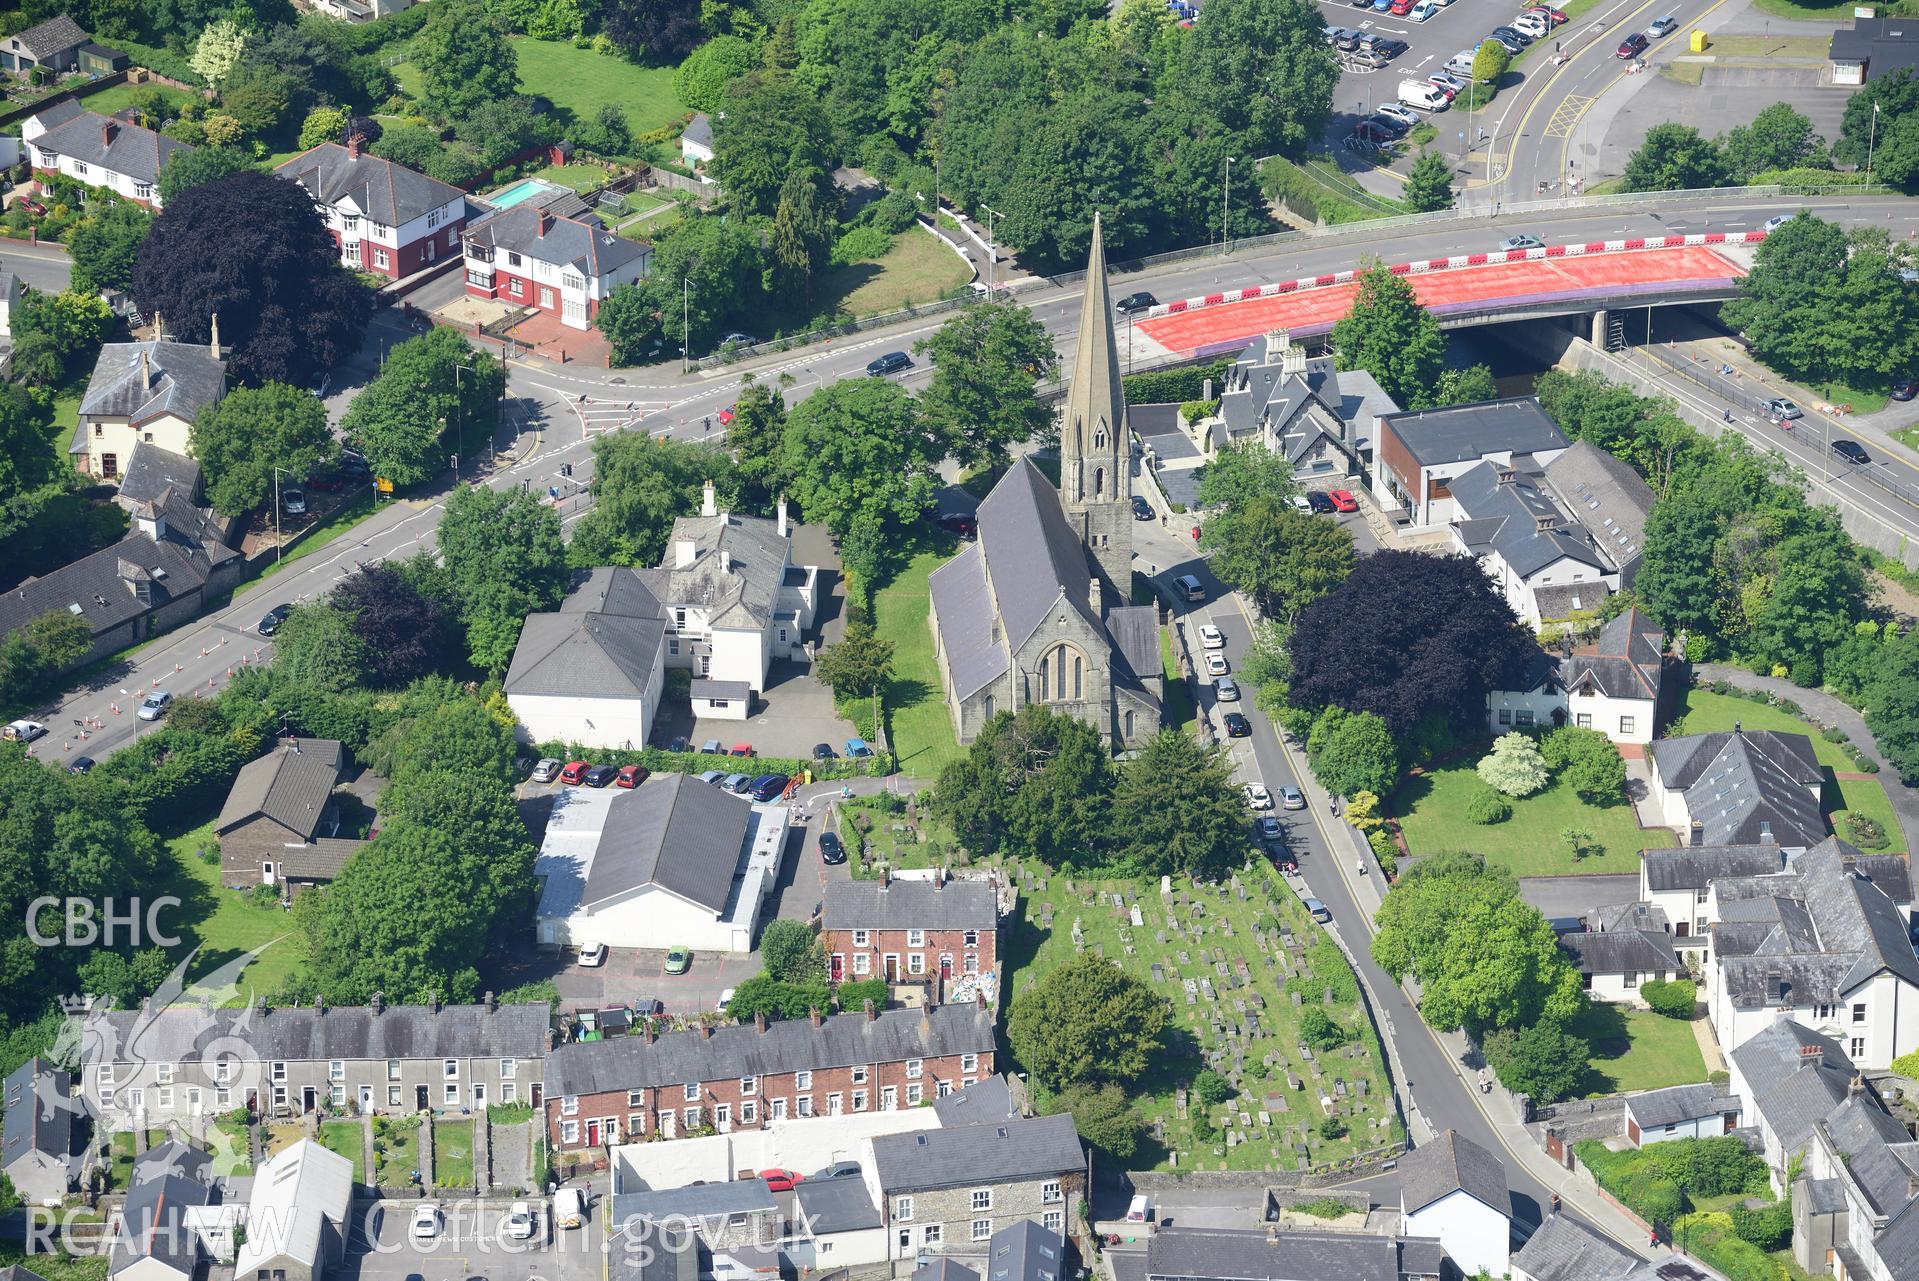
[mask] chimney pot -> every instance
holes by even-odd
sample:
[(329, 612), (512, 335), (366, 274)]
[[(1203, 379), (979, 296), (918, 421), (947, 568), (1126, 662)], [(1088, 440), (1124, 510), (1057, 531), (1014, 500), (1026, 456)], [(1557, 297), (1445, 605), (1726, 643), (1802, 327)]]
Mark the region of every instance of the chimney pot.
[(822, 1015), (820, 1009), (816, 1006), (810, 1008), (809, 1013), (809, 1018), (811, 1025), (815, 1028), (821, 1027), (822, 1023)]
[(543, 239), (548, 233), (552, 225), (553, 215), (546, 209), (542, 208), (538, 212), (538, 236)]
[(1703, 831), (1704, 825), (1702, 820), (1691, 820), (1689, 828), (1689, 845), (1696, 848), (1704, 846)]
[(761, 1034), (765, 1033), (767, 1029), (767, 1021), (764, 1011), (755, 1012), (754, 1024), (757, 1032)]
[(642, 1029), (645, 1042), (650, 1045), (654, 1042), (655, 1032), (652, 1017), (642, 1017)]
[(118, 133), (120, 126), (118, 121), (109, 118), (102, 123), (102, 140), (103, 146), (110, 147)]
[(1865, 1080), (1862, 1072), (1855, 1071), (1849, 1080), (1847, 1088), (1848, 1096), (1855, 1098), (1862, 1096), (1866, 1090)]
[(315, 1012), (323, 1015), (326, 1011), (326, 1005), (324, 997), (320, 996), (316, 996), (314, 1003)]
[(884, 893), (890, 891), (890, 870), (883, 870), (881, 880), (880, 892)]
[(485, 1010), (490, 1013), (497, 1011), (497, 1002), (496, 995), (493, 991), (489, 990), (484, 993), (483, 1002)]
[(986, 999), (983, 992), (976, 992), (975, 999), (976, 1009), (981, 1012), (985, 1011), (987, 1007)]
[(705, 517), (714, 517), (717, 513), (715, 486), (710, 479), (704, 482), (701, 510), (701, 515)]
[(877, 1020), (877, 1011), (874, 1003), (871, 998), (866, 998), (863, 1002), (863, 1010), (867, 1021), (870, 1022)]
[(440, 1011), (440, 1003), (437, 991), (429, 991), (427, 1003), (432, 1011), (436, 1013)]
[(216, 311), (210, 317), (210, 336), (209, 345), (210, 353), (213, 359), (219, 360), (221, 356), (221, 350), (218, 325), (218, 315)]
[(347, 138), (346, 149), (351, 160), (360, 158), (363, 141), (363, 135), (356, 133)]

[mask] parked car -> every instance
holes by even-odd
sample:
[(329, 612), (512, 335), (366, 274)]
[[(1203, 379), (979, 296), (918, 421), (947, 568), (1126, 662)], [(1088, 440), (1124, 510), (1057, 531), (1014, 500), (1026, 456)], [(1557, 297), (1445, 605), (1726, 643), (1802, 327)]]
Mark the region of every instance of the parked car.
[(749, 743), (737, 742), (728, 749), (727, 755), (734, 757), (751, 757), (755, 755), (755, 750)]
[(1394, 117), (1376, 112), (1363, 123), (1374, 125), (1386, 133), (1394, 142), (1411, 131), (1412, 126)]
[(1225, 643), (1223, 634), (1214, 624), (1202, 624), (1199, 629), (1199, 634), (1203, 648), (1208, 650), (1223, 649)]
[(1466, 87), (1465, 82), (1458, 77), (1446, 72), (1436, 72), (1428, 76), (1428, 82), (1454, 95), (1464, 91)]
[(1891, 399), (1903, 402), (1913, 400), (1919, 393), (1919, 379), (1908, 379), (1898, 384), (1891, 392)]
[(1204, 659), (1208, 674), (1215, 677), (1226, 675), (1229, 669), (1226, 658), (1222, 653), (1215, 651), (1206, 652)]
[(1357, 501), (1351, 492), (1343, 489), (1337, 489), (1330, 492), (1329, 497), (1336, 511), (1340, 513), (1350, 514), (1358, 511)]
[(293, 610), (291, 603), (275, 606), (264, 615), (257, 625), (257, 632), (264, 637), (270, 637), (277, 633), (283, 623)]
[(44, 724), (26, 719), (20, 719), (9, 723), (0, 733), (6, 741), (30, 743), (47, 734), (48, 730)]
[(86, 756), (80, 756), (72, 760), (68, 766), (68, 773), (76, 775), (84, 775), (90, 773), (97, 763), (93, 758)]
[(1361, 46), (1364, 40), (1365, 33), (1355, 29), (1343, 29), (1343, 33), (1335, 42), (1336, 49), (1347, 52), (1357, 51)]
[(162, 690), (149, 693), (140, 704), (136, 714), (139, 719), (147, 721), (157, 721), (167, 713), (173, 701), (173, 693)]
[(1649, 41), (1644, 33), (1636, 32), (1629, 35), (1621, 42), (1616, 51), (1616, 57), (1623, 60), (1629, 60), (1637, 57), (1649, 47)]
[(295, 487), (287, 487), (282, 490), (282, 507), (287, 514), (296, 515), (305, 514), (307, 510), (306, 496), (302, 489)]
[(1305, 800), (1299, 789), (1293, 786), (1282, 786), (1280, 796), (1281, 808), (1290, 811), (1304, 810), (1305, 806)]
[(1521, 250), (1545, 247), (1543, 241), (1536, 236), (1528, 233), (1523, 233), (1506, 238), (1501, 242), (1499, 248), (1503, 250)]
[(603, 788), (609, 786), (618, 775), (618, 769), (609, 764), (591, 766), (586, 772), (583, 779), (586, 786), (596, 788)]
[(1220, 675), (1215, 682), (1215, 694), (1217, 701), (1224, 703), (1232, 703), (1240, 701), (1241, 696), (1239, 688), (1236, 683), (1230, 676)]
[(617, 788), (632, 789), (637, 787), (649, 777), (650, 771), (646, 766), (631, 764), (619, 767), (614, 781)]
[(530, 1240), (535, 1234), (535, 1223), (529, 1202), (517, 1201), (510, 1205), (504, 1224), (504, 1233), (509, 1239), (520, 1240)]
[(1803, 418), (1803, 411), (1793, 402), (1788, 399), (1776, 397), (1767, 401), (1765, 407), (1768, 417), (1774, 422), (1785, 422)]
[(1225, 729), (1229, 737), (1245, 737), (1250, 736), (1250, 721), (1241, 713), (1235, 711), (1226, 713), (1223, 719)]
[(732, 332), (723, 337), (719, 345), (721, 350), (732, 348), (748, 347), (758, 345), (759, 341), (755, 336), (742, 332)]
[(1645, 34), (1651, 39), (1660, 39), (1677, 30), (1679, 23), (1677, 17), (1668, 15), (1657, 19), (1646, 29)]
[(1406, 41), (1390, 38), (1374, 38), (1371, 42), (1370, 46), (1375, 53), (1385, 60), (1389, 61), (1405, 53), (1410, 47)]
[(669, 975), (681, 975), (687, 973), (694, 957), (690, 950), (682, 947), (673, 947), (666, 953), (663, 964), (663, 971)]
[(1526, 13), (1514, 19), (1511, 24), (1514, 29), (1535, 40), (1549, 34), (1551, 28), (1548, 20), (1539, 15)]
[(589, 942), (579, 947), (578, 964), (584, 968), (597, 968), (603, 966), (608, 958), (609, 950), (606, 944), (599, 942)]
[(855, 1161), (839, 1161), (828, 1166), (808, 1177), (816, 1181), (859, 1176), (861, 1166)]
[(555, 758), (542, 758), (535, 764), (530, 777), (530, 781), (538, 783), (549, 783), (558, 778), (563, 763)]
[(815, 744), (812, 750), (812, 758), (816, 761), (822, 762), (831, 760), (836, 758), (836, 753), (830, 744), (822, 742)]
[(935, 524), (961, 538), (970, 540), (977, 537), (978, 530), (976, 517), (971, 513), (943, 512), (935, 516)]
[(1762, 230), (1768, 233), (1775, 231), (1793, 218), (1796, 214), (1780, 214), (1767, 219), (1762, 225)]
[(1496, 32), (1489, 34), (1487, 38), (1496, 42), (1506, 49), (1509, 55), (1516, 56), (1526, 47), (1525, 43), (1515, 31), (1510, 35), (1502, 35)]
[[(1122, 314), (1133, 314), (1150, 309), (1159, 305), (1157, 298), (1152, 293), (1145, 291), (1136, 291), (1123, 297), (1116, 303), (1115, 310)], [(1331, 28), (1335, 39), (1347, 32), (1345, 28)]]
[(845, 752), (847, 757), (853, 759), (864, 759), (874, 757), (874, 752), (864, 739), (858, 738), (851, 738), (845, 742)]
[(759, 1177), (767, 1181), (770, 1190), (775, 1192), (792, 1191), (795, 1185), (803, 1181), (803, 1176), (795, 1172), (781, 1169), (760, 1170)]
[(1389, 11), (1392, 15), (1403, 17), (1409, 14), (1417, 0), (1391, 0)]
[(1260, 817), (1257, 823), (1258, 838), (1264, 843), (1270, 845), (1282, 843), (1285, 835), (1283, 825), (1277, 817)]
[(827, 831), (820, 835), (818, 846), (823, 863), (830, 866), (844, 865), (847, 861), (847, 854), (843, 842), (837, 833)]
[(24, 198), (16, 203), (35, 216), (45, 218), (48, 214), (48, 207), (38, 199)]
[(1331, 498), (1326, 492), (1315, 490), (1306, 492), (1305, 497), (1312, 512), (1322, 514), (1328, 514), (1337, 511), (1336, 506)]
[(754, 800), (763, 803), (769, 803), (778, 798), (785, 790), (790, 782), (789, 777), (783, 774), (765, 774), (755, 778), (749, 790)]
[(1314, 897), (1308, 896), (1303, 898), (1302, 902), (1311, 917), (1316, 921), (1322, 923), (1328, 923), (1331, 919), (1331, 913), (1320, 900)]
[(1349, 142), (1366, 146), (1380, 146), (1397, 140), (1398, 134), (1371, 118), (1358, 123), (1349, 137)]
[(1521, 30), (1510, 25), (1502, 25), (1493, 29), (1490, 35), (1494, 38), (1509, 44), (1516, 42), (1521, 50), (1529, 46), (1534, 38)]
[(594, 767), (583, 761), (573, 761), (566, 764), (560, 774), (560, 782), (565, 785), (576, 786), (581, 785), (587, 772)]
[(893, 351), (876, 358), (867, 365), (868, 376), (887, 376), (913, 368), (913, 362), (906, 352), (900, 351)]
[(1562, 10), (1545, 5), (1535, 5), (1528, 8), (1525, 12), (1545, 16), (1554, 26), (1563, 25), (1569, 20), (1568, 14)]
[(1149, 501), (1142, 495), (1135, 494), (1132, 499), (1132, 508), (1133, 516), (1136, 521), (1147, 522), (1155, 520), (1155, 514)]
[(720, 785), (722, 790), (735, 794), (741, 794), (751, 785), (752, 776), (741, 773), (728, 774)]
[(439, 1238), (443, 1225), (443, 1216), (438, 1206), (433, 1204), (423, 1204), (416, 1207), (411, 1218), (409, 1234), (415, 1242), (430, 1242)]
[(1273, 806), (1273, 799), (1267, 788), (1260, 784), (1248, 783), (1243, 785), (1242, 790), (1248, 808), (1258, 811), (1270, 810)]
[(1416, 112), (1402, 102), (1395, 101), (1381, 104), (1376, 110), (1381, 115), (1405, 125), (1410, 129), (1418, 124), (1420, 119)]
[(715, 770), (707, 770), (698, 775), (699, 780), (713, 786), (719, 786), (726, 776), (725, 771)]
[(1440, 0), (1419, 0), (1413, 4), (1408, 13), (1409, 20), (1422, 23), (1427, 21), (1439, 11)]
[(1870, 455), (1864, 447), (1857, 442), (1849, 439), (1842, 438), (1831, 441), (1830, 449), (1834, 454), (1854, 464), (1865, 464), (1871, 461)]

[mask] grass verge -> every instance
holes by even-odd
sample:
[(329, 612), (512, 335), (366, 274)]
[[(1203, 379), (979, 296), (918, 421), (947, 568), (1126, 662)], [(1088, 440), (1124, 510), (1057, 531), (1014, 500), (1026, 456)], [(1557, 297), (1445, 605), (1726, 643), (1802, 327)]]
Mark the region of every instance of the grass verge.
[(889, 726), (888, 741), (903, 773), (926, 779), (936, 778), (945, 765), (962, 757), (942, 688), (929, 622), (930, 602), (928, 579), (932, 571), (951, 557), (951, 544), (920, 550), (892, 580), (875, 593), (873, 605), (875, 631), (894, 645), (893, 678), (884, 699)]
[(343, 533), (376, 514), (384, 505), (370, 488), (316, 523), (299, 544), (278, 560), (267, 565), (255, 579), (235, 585), (234, 595), (253, 582), (261, 581), (328, 545)]
[[(1513, 816), (1501, 824), (1479, 825), (1466, 820), (1467, 803), (1483, 786), (1471, 762), (1411, 776), (1401, 783), (1388, 802), (1389, 814), (1398, 818), (1410, 852), (1416, 856), (1471, 850), (1518, 876), (1638, 872), (1641, 849), (1671, 847), (1677, 842), (1670, 828), (1641, 829), (1629, 803), (1598, 807), (1581, 800), (1566, 783), (1558, 781), (1533, 796), (1511, 800)], [(1576, 860), (1561, 833), (1574, 827), (1592, 835), (1595, 852)]]

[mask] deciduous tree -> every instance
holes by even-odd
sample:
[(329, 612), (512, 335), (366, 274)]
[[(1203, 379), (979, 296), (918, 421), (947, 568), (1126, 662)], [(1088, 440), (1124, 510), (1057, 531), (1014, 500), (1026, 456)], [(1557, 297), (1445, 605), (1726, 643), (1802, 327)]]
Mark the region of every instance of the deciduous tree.
[(65, 238), (72, 266), (69, 288), (77, 292), (95, 294), (105, 290), (126, 290), (131, 288), (137, 251), (152, 224), (152, 217), (138, 205), (130, 202), (116, 202), (75, 225)]
[(824, 982), (826, 975), (825, 954), (820, 940), (806, 923), (795, 920), (776, 920), (765, 925), (760, 940), (760, 953), (766, 972), (778, 981), (791, 983), (806, 982)]
[(1058, 377), (1059, 363), (1051, 334), (1023, 305), (1010, 301), (979, 304), (964, 309), (915, 347), (915, 353), (930, 356), (935, 370), (930, 385), (918, 398), (922, 412), (961, 466), (997, 465), (1005, 461), (1008, 449), (1041, 435), (1051, 424), (1052, 409), (1038, 401), (1037, 384)]
[(380, 689), (397, 688), (431, 671), (442, 662), (448, 621), (440, 605), (423, 594), (408, 574), (387, 564), (375, 564), (361, 568), (340, 581), (331, 594), (332, 603), (351, 617), (351, 628), (363, 651), (366, 683)]
[(1048, 1089), (1061, 1090), (1073, 1085), (1111, 1082), (1123, 1086), (1138, 1081), (1159, 1049), (1171, 1016), (1165, 999), (1109, 961), (1085, 952), (1043, 974), (1015, 1000), (1008, 1024), (1008, 1039), (1020, 1064)]
[(709, 165), (716, 179), (722, 183), (729, 207), (745, 215), (773, 215), (788, 175), (796, 170), (829, 173), (834, 168), (828, 125), (817, 96), (790, 76), (758, 71), (728, 85), (722, 111), (713, 121), (713, 159)]
[(1413, 409), (1431, 405), (1444, 363), (1446, 341), (1436, 319), (1418, 302), (1408, 281), (1377, 262), (1361, 272), (1351, 311), (1335, 325), (1331, 338), (1341, 367), (1366, 369), (1396, 403)]
[(701, 38), (700, 5), (697, 0), (608, 0), (600, 6), (600, 30), (616, 43), (629, 58), (655, 66), (669, 66), (678, 63), (690, 53)]
[(402, 486), (416, 484), (434, 475), (446, 462), (449, 451), (460, 449), (462, 437), (473, 440), (475, 449), (496, 426), (505, 371), (496, 358), (474, 349), (456, 329), (436, 328), (428, 333), (402, 342), (389, 351), (381, 373), (354, 400), (342, 422), (344, 433), (355, 439), (376, 475)]
[(480, 0), (450, 0), (435, 7), (411, 45), (410, 58), (422, 75), (422, 104), (433, 117), (444, 121), (465, 118), (483, 104), (508, 98), (517, 93), (517, 56)]
[(1499, 792), (1516, 798), (1528, 796), (1545, 788), (1550, 781), (1550, 772), (1538, 747), (1530, 737), (1517, 731), (1500, 735), (1494, 742), (1492, 751), (1478, 762), (1476, 771), (1481, 779)]
[(161, 171), (156, 189), (161, 201), (170, 207), (182, 193), (192, 188), (249, 168), (249, 158), (236, 147), (204, 146), (190, 151), (182, 150), (174, 152), (167, 160)]
[(1592, 1045), (1556, 1021), (1545, 1021), (1515, 1030), (1502, 1029), (1487, 1034), (1483, 1040), (1484, 1057), (1507, 1089), (1528, 1095), (1535, 1103), (1551, 1103), (1577, 1094), (1586, 1077), (1592, 1054)]
[(564, 595), (567, 571), (558, 512), (527, 493), (461, 485), (448, 499), (436, 533), (466, 630), (469, 657), (475, 666), (496, 675), (507, 669), (526, 614), (555, 608)]
[(237, 23), (227, 17), (210, 22), (201, 32), (189, 61), (194, 71), (217, 91), (239, 62), (245, 48), (247, 36)]
[(1053, 1111), (1072, 1115), (1079, 1136), (1109, 1159), (1123, 1163), (1130, 1162), (1137, 1153), (1146, 1133), (1147, 1123), (1134, 1107), (1126, 1091), (1117, 1084), (1109, 1082), (1101, 1085), (1085, 1084), (1070, 1086), (1055, 1097)]
[(575, 529), (570, 555), (575, 565), (617, 564), (648, 566), (660, 563), (674, 519), (699, 512), (704, 483), (711, 480), (729, 504), (738, 487), (730, 458), (710, 445), (648, 436), (642, 433), (610, 433), (594, 439), (594, 507)]
[(1221, 580), (1254, 598), (1264, 616), (1289, 618), (1338, 587), (1350, 572), (1354, 559), (1352, 535), (1342, 526), (1262, 497), (1240, 508), (1213, 516), (1202, 528), (1202, 545), (1213, 552), (1212, 568)]
[(1693, 126), (1670, 122), (1655, 125), (1647, 130), (1640, 145), (1628, 159), (1622, 181), (1625, 191), (1656, 191), (1707, 188), (1723, 185), (1730, 175), (1727, 159), (1717, 143), (1704, 137)]
[(897, 383), (882, 379), (853, 379), (831, 384), (810, 395), (790, 412), (783, 442), (783, 468), (806, 516), (843, 538), (857, 515), (870, 515), (889, 539), (917, 523), (938, 489), (934, 468), (945, 454), (942, 440), (927, 425), (915, 402)]
[(1735, 126), (1722, 139), (1723, 152), (1732, 176), (1743, 182), (1764, 171), (1811, 167), (1825, 167), (1829, 164), (1823, 139), (1814, 134), (1811, 120), (1787, 102), (1777, 102), (1761, 110), (1749, 125)]
[(1293, 468), (1285, 457), (1256, 440), (1231, 443), (1221, 449), (1200, 469), (1196, 496), (1200, 507), (1225, 509), (1229, 512), (1240, 509), (1257, 499), (1280, 505), (1299, 492)]
[(815, 664), (814, 675), (840, 698), (870, 696), (891, 682), (894, 645), (881, 637), (859, 616), (848, 621), (842, 640), (822, 649)]
[(217, 512), (234, 517), (260, 506), (271, 498), (276, 469), (284, 473), (282, 484), (298, 484), (335, 449), (324, 403), (308, 391), (271, 381), (258, 388), (238, 388), (197, 414), (189, 432), (190, 445), (207, 478), (207, 497)]
[(1295, 0), (1214, 0), (1204, 23), (1196, 24), (1179, 44), (1178, 73), (1170, 82), (1180, 97), (1222, 126), (1244, 155), (1295, 154), (1323, 132), (1339, 72), (1325, 43), (1319, 10)]
[(1376, 797), (1390, 793), (1397, 781), (1399, 769), (1398, 748), (1383, 720), (1369, 712), (1352, 713), (1333, 705), (1324, 709), (1315, 720), (1307, 739), (1308, 757), (1315, 776), (1334, 796), (1357, 797), (1364, 794)]

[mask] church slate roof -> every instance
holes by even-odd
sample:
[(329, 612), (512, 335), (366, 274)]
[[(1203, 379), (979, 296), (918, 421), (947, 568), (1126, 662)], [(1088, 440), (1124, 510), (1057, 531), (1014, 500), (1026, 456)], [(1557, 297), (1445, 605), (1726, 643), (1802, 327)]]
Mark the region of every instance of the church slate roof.
[(1643, 550), (1645, 523), (1655, 498), (1650, 488), (1628, 464), (1582, 439), (1545, 466), (1544, 479), (1566, 508), (1577, 519), (1613, 564), (1623, 567), (1637, 560)]
[(999, 638), (991, 589), (987, 581), (984, 548), (976, 541), (952, 560), (934, 570), (928, 582), (951, 682), (958, 697), (966, 698), (1000, 677), (1010, 667), (1010, 655)]

